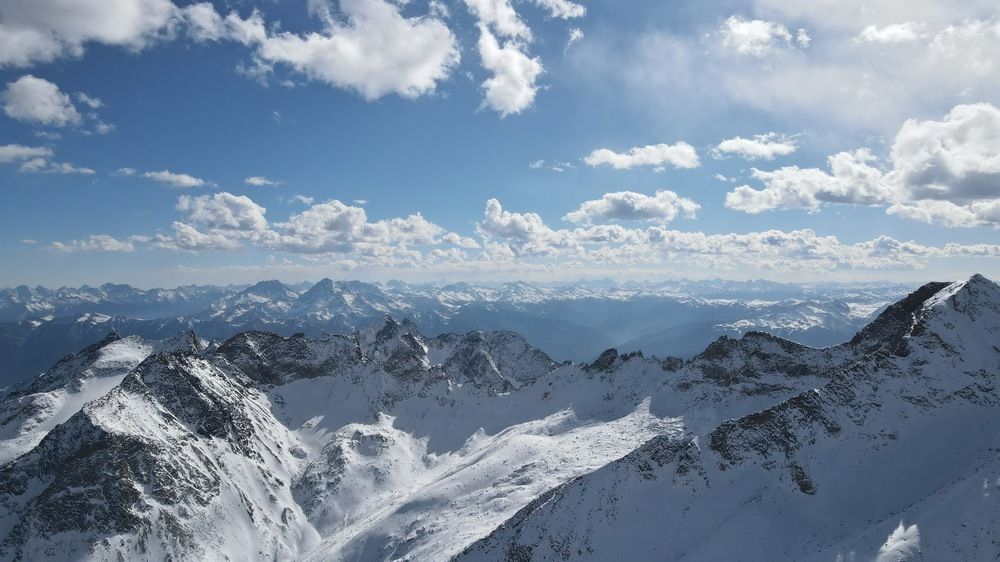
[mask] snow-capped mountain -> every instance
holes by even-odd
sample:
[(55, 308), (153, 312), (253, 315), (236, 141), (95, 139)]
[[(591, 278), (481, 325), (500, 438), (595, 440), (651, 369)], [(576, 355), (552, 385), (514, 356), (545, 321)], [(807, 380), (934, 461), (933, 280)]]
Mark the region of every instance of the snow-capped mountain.
[(857, 360), (831, 373), (829, 382), (752, 413), (725, 421), (713, 429), (656, 437), (617, 461), (541, 495), (486, 538), (465, 550), (458, 560), (565, 560), (650, 559), (673, 560), (995, 560), (1000, 553), (1000, 454), (1000, 394), (997, 387), (1000, 359), (1000, 288), (977, 275), (962, 284), (930, 284), (887, 311), (843, 349), (857, 353)]
[(0, 321), (0, 352), (8, 359), (0, 367), (0, 387), (32, 378), (62, 356), (97, 340), (109, 331), (158, 340), (184, 330), (194, 330), (202, 337), (220, 341), (247, 330), (268, 331), (287, 336), (300, 332), (313, 337), (326, 333), (349, 333), (388, 314), (413, 321), (424, 334), (500, 330), (515, 331), (558, 360), (587, 360), (596, 349), (609, 347), (658, 355), (693, 356), (720, 335), (738, 336), (748, 331), (762, 330), (810, 345), (833, 345), (849, 338), (881, 308), (907, 292), (896, 285), (846, 286), (800, 286), (758, 282), (672, 282), (617, 285), (611, 282), (588, 282), (562, 286), (537, 286), (520, 282), (497, 285), (409, 285), (398, 282), (379, 284), (324, 279), (314, 285), (290, 286), (272, 280), (245, 287), (182, 287), (177, 289), (144, 291), (121, 284), (53, 290), (23, 287), (0, 290)]
[(83, 349), (0, 403), (0, 559), (81, 559), (529, 560), (624, 559), (705, 560), (882, 560), (939, 559), (994, 560), (1000, 552), (999, 439), (1000, 287), (977, 275), (961, 283), (927, 285), (887, 308), (847, 343), (817, 350), (762, 331), (720, 338), (690, 360), (608, 349), (584, 363), (558, 363), (514, 332), (495, 331), (426, 336), (414, 322), (387, 317), (345, 335), (287, 336), (251, 330), (212, 346), (187, 331), (161, 342), (111, 336)]

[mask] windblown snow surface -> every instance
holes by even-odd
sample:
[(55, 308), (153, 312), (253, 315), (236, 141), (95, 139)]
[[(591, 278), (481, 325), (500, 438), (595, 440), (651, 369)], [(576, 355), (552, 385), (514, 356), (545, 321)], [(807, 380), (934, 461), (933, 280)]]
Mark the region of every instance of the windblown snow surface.
[[(1000, 554), (1000, 400), (996, 387), (1000, 363), (1000, 288), (978, 275), (964, 282), (929, 284), (889, 308), (848, 343), (825, 349), (810, 348), (759, 331), (720, 339), (689, 361), (607, 350), (587, 364), (557, 363), (512, 331), (425, 337), (412, 323), (389, 318), (349, 335), (309, 337), (247, 331), (213, 347), (188, 334), (160, 342), (110, 337), (61, 362), (29, 386), (8, 394), (0, 406), (0, 559), (358, 560), (828, 560), (996, 560)], [(269, 299), (243, 299), (248, 306), (275, 301)]]

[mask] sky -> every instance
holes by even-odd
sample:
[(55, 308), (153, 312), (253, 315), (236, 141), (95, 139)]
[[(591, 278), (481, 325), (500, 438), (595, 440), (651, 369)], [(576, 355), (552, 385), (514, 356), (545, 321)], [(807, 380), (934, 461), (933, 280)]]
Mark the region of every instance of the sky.
[(189, 3), (176, 0), (0, 0), (0, 261), (0, 286), (129, 283), (142, 287), (331, 278), (414, 281), (717, 278), (791, 281), (956, 279), (978, 272), (1000, 279), (1000, 3), (975, 0), (792, 0), (613, 2), (609, 0), (274, 0)]

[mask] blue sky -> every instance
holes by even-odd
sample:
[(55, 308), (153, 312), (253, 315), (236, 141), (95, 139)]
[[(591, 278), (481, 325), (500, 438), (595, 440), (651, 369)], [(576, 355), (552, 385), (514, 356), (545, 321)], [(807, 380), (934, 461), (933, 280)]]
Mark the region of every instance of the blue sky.
[(274, 277), (292, 281), (322, 277), (409, 280), (718, 277), (790, 280), (955, 278), (977, 271), (1000, 278), (1000, 72), (1000, 23), (995, 2), (885, 2), (873, 7), (852, 0), (640, 3), (480, 0), (393, 3), (380, 0), (185, 3), (166, 0), (79, 0), (74, 14), (56, 0), (0, 0), (0, 252), (2, 285), (128, 282), (142, 286), (242, 282)]

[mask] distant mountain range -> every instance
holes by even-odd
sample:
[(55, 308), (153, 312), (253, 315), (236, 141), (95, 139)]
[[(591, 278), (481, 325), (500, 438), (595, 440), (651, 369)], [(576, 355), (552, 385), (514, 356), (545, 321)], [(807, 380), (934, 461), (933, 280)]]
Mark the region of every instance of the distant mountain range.
[[(309, 337), (248, 330), (216, 344), (188, 331), (157, 340), (110, 334), (58, 362), (39, 377), (0, 398), (0, 560), (305, 560), (328, 561), (431, 560), (487, 561), (504, 560), (839, 561), (996, 560), (1000, 548), (1000, 287), (979, 275), (962, 282), (927, 284), (893, 303), (841, 345), (818, 349), (760, 331), (720, 337), (691, 359), (649, 357), (641, 352), (593, 351), (587, 363), (559, 362), (513, 331), (481, 331), (428, 337), (414, 322), (389, 316), (344, 334)], [(222, 296), (215, 312), (283, 317), (315, 300), (274, 282)]]
[(561, 286), (539, 286), (520, 282), (492, 285), (460, 283), (445, 285), (409, 285), (398, 282), (380, 284), (324, 279), (314, 284), (286, 285), (276, 281), (264, 281), (251, 286), (187, 286), (174, 289), (141, 290), (126, 285), (53, 289), (22, 287), (0, 290), (0, 352), (6, 359), (0, 370), (0, 387), (32, 378), (54, 361), (112, 332), (158, 340), (191, 329), (202, 338), (219, 341), (245, 330), (267, 330), (281, 335), (343, 333), (375, 323), (386, 315), (409, 319), (424, 333), (434, 335), (475, 330), (513, 330), (558, 360), (589, 360), (594, 350), (615, 347), (622, 351), (640, 350), (649, 355), (690, 357), (721, 335), (737, 336), (750, 330), (762, 330), (809, 345), (826, 346), (843, 342), (888, 303), (906, 293), (912, 287), (880, 284), (852, 286), (833, 285), (803, 286), (767, 282), (687, 281), (621, 284), (593, 282)]

